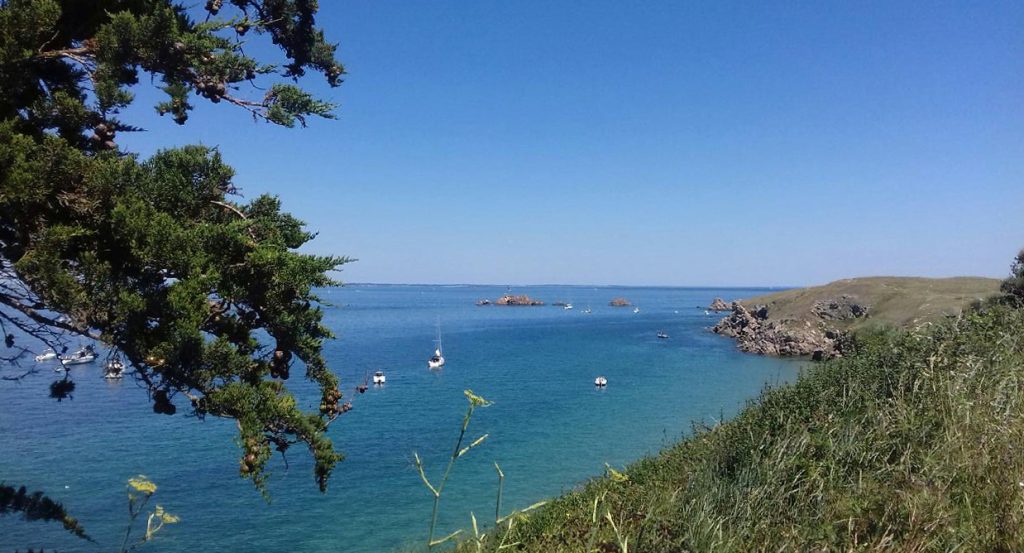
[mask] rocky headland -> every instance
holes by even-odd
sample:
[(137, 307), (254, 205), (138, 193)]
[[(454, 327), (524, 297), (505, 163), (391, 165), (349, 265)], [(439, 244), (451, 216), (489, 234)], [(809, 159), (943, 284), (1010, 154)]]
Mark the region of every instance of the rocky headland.
[(965, 277), (938, 279), (902, 277), (867, 277), (837, 281), (823, 286), (796, 289), (733, 302), (728, 306), (730, 313), (710, 329), (715, 333), (737, 339), (737, 348), (750, 353), (779, 356), (809, 356), (815, 359), (826, 359), (842, 355), (844, 347), (848, 347), (851, 335), (874, 326), (910, 327), (958, 313), (971, 303), (998, 293), (999, 280)]
[(741, 302), (732, 302), (731, 313), (712, 328), (712, 332), (737, 339), (737, 347), (743, 351), (762, 355), (783, 356), (810, 356), (817, 361), (841, 355), (844, 333), (820, 323), (816, 325), (809, 321), (798, 322), (794, 321), (769, 320), (768, 306), (760, 305), (748, 310)]

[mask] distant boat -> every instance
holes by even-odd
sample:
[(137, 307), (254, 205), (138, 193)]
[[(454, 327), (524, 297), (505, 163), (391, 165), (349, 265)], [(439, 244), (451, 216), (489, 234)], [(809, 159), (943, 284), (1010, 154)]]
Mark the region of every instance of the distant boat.
[(669, 335), (663, 331), (659, 331), (657, 334), (657, 338), (662, 339), (668, 339), (669, 337)]
[(71, 365), (91, 363), (96, 359), (96, 355), (95, 351), (91, 345), (88, 345), (69, 356), (60, 357), (63, 365)]
[(602, 376), (598, 376), (595, 380), (594, 382), (595, 386), (599, 388), (603, 388), (606, 387), (607, 383), (607, 379), (606, 378)]
[(707, 310), (705, 310), (704, 313), (707, 317), (708, 316), (710, 315), (710, 312)]
[(573, 309), (573, 305), (570, 303), (566, 303), (563, 307), (564, 310), (569, 310)]
[(36, 362), (43, 362), (49, 360), (56, 359), (58, 356), (56, 352), (51, 349), (48, 349), (43, 352), (34, 358)]
[(591, 308), (589, 307), (586, 309), (585, 309), (583, 313), (586, 314), (591, 314), (592, 312)]
[(638, 314), (640, 311), (639, 307), (635, 307), (633, 311), (634, 314)]
[(373, 383), (376, 385), (381, 385), (385, 384), (386, 380), (385, 374), (381, 371), (376, 371), (373, 376)]
[(123, 378), (124, 364), (119, 360), (114, 360), (107, 363), (105, 367), (103, 378), (110, 380), (118, 380)]
[(440, 324), (440, 320), (438, 317), (437, 330), (437, 337), (436, 341), (437, 345), (433, 356), (428, 359), (428, 369), (437, 369), (442, 367), (446, 363), (442, 353), (442, 346)]

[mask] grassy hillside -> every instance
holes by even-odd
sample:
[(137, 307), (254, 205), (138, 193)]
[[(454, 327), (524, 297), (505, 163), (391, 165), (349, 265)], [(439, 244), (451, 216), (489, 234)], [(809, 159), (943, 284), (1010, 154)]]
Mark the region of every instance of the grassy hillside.
[(767, 305), (769, 319), (785, 322), (811, 322), (815, 325), (820, 319), (811, 312), (815, 303), (846, 295), (869, 307), (869, 317), (829, 321), (828, 325), (839, 330), (858, 330), (883, 326), (910, 327), (925, 322), (933, 322), (947, 315), (956, 314), (976, 300), (988, 298), (998, 293), (1001, 280), (976, 277), (961, 277), (937, 279), (913, 277), (865, 277), (840, 280), (824, 285), (784, 291), (743, 300), (742, 304), (749, 308), (758, 305)]
[[(811, 366), (794, 385), (766, 391), (734, 419), (716, 427), (697, 429), (694, 436), (619, 473), (599, 478), (529, 514), (458, 546), (459, 552), (506, 550), (528, 552), (836, 551), (1024, 551), (1024, 365), (1024, 310), (992, 306), (912, 331), (873, 331), (862, 334), (856, 350), (847, 357)], [(918, 311), (900, 306), (896, 293), (889, 300), (902, 321), (919, 317)], [(872, 288), (882, 289), (882, 278)]]

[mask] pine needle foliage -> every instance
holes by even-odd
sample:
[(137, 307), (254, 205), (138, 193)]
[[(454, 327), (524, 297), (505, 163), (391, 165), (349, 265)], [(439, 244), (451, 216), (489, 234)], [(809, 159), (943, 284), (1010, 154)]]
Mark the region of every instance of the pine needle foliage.
[(1024, 305), (1024, 250), (1021, 250), (1015, 258), (1011, 268), (1011, 274), (1001, 285), (1001, 291), (1007, 294), (1010, 301), (1020, 305)]
[(46, 496), (40, 491), (28, 493), (26, 487), (22, 486), (16, 488), (0, 482), (0, 516), (9, 515), (20, 515), (27, 521), (60, 522), (69, 533), (85, 540), (92, 541), (78, 521), (67, 513), (62, 504)]
[[(14, 336), (30, 336), (54, 348), (65, 335), (93, 338), (109, 345), (150, 393), (155, 413), (172, 414), (183, 404), (195, 415), (225, 417), (237, 420), (241, 445), (240, 474), (265, 491), (265, 466), (272, 453), (303, 443), (315, 459), (314, 478), (322, 491), (341, 456), (326, 436), (327, 425), (350, 408), (320, 351), (329, 336), (314, 288), (334, 284), (328, 273), (350, 260), (344, 257), (305, 255), (296, 251), (315, 236), (268, 195), (237, 203), (233, 172), (214, 148), (192, 146), (161, 151), (147, 160), (119, 149), (116, 133), (140, 130), (119, 118), (144, 76), (167, 94), (155, 109), (183, 125), (196, 101), (224, 102), (248, 110), (257, 119), (286, 126), (304, 124), (309, 116), (331, 117), (332, 104), (316, 99), (294, 83), (309, 71), (321, 73), (333, 87), (345, 72), (315, 21), (317, 3), (303, 0), (210, 0), (203, 9), (165, 0), (0, 0), (0, 321), (8, 350), (29, 351)], [(296, 366), (319, 388), (319, 410), (304, 411), (284, 384)], [(260, 62), (243, 51), (246, 40), (262, 38), (277, 46), (287, 60), (280, 67)], [(67, 372), (49, 391), (58, 400), (70, 397), (75, 386)], [(275, 80), (260, 97), (250, 98), (258, 83)]]

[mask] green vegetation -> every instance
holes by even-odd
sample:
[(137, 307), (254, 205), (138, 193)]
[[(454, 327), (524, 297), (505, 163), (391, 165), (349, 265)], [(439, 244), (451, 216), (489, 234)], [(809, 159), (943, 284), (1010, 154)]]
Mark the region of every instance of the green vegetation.
[(843, 331), (854, 331), (891, 326), (908, 327), (927, 322), (936, 322), (948, 315), (956, 315), (971, 304), (998, 295), (1001, 281), (995, 279), (974, 277), (936, 278), (904, 277), (863, 277), (836, 281), (825, 285), (789, 290), (742, 300), (742, 304), (749, 308), (758, 305), (767, 305), (769, 319), (784, 322), (795, 328), (806, 322), (816, 325), (822, 320), (812, 312), (816, 302), (847, 296), (869, 308), (869, 317), (828, 321), (828, 326)]
[(456, 461), (471, 450), (484, 442), (489, 434), (484, 434), (474, 440), (468, 446), (462, 447), (473, 414), (476, 407), (488, 407), (492, 403), (470, 391), (465, 389), (464, 393), (468, 401), (468, 407), (462, 423), (460, 431), (442, 477), (437, 486), (433, 485), (426, 475), (423, 463), (418, 454), (414, 452), (414, 460), (421, 479), (433, 496), (433, 506), (427, 543), (428, 549), (446, 542), (458, 535), (461, 531), (456, 531), (442, 538), (435, 540), (434, 537), (441, 498), (453, 467)]
[(62, 504), (46, 496), (40, 490), (30, 494), (23, 485), (17, 489), (0, 482), (0, 516), (17, 515), (27, 522), (39, 521), (50, 522), (56, 522), (62, 524), (65, 530), (82, 539), (92, 541), (83, 528), (76, 519), (69, 515)]
[(877, 330), (862, 332), (850, 356), (811, 366), (795, 384), (765, 391), (735, 419), (717, 426), (696, 428), (693, 436), (655, 456), (593, 481), (519, 520), (509, 532), (502, 526), (493, 531), (504, 538), (459, 544), (458, 551), (496, 551), (502, 542), (507, 550), (531, 552), (832, 551), (846, 550), (947, 551), (1024, 551), (1024, 408), (1024, 311), (1005, 302), (991, 301), (956, 317), (908, 330)]
[[(149, 501), (157, 490), (157, 485), (143, 475), (128, 479), (127, 492), (129, 519), (119, 551), (121, 553), (127, 553), (154, 539), (155, 535), (167, 525), (179, 523), (181, 518), (166, 511), (161, 505), (157, 504), (152, 510), (147, 512), (146, 507)], [(132, 544), (131, 540), (132, 532), (138, 520), (142, 515), (146, 515), (146, 524), (144, 533)]]
[[(266, 463), (273, 453), (301, 443), (315, 459), (314, 478), (322, 491), (340, 455), (326, 436), (327, 425), (351, 406), (341, 400), (338, 380), (321, 356), (321, 344), (328, 336), (313, 288), (333, 283), (327, 274), (348, 259), (298, 254), (296, 250), (313, 238), (300, 221), (281, 210), (278, 198), (263, 196), (246, 203), (235, 202), (234, 173), (213, 148), (194, 146), (165, 150), (146, 160), (121, 150), (116, 135), (141, 130), (120, 118), (141, 82), (157, 83), (166, 96), (154, 108), (179, 124), (187, 122), (193, 101), (223, 102), (243, 109), (254, 118), (285, 126), (304, 125), (310, 116), (332, 117), (332, 104), (316, 99), (291, 82), (313, 70), (335, 87), (344, 71), (315, 21), (317, 3), (300, 0), (209, 0), (204, 10), (169, 0), (0, 0), (0, 325), (6, 346), (0, 360), (14, 363), (47, 346), (60, 353), (73, 338), (105, 342), (149, 393), (155, 413), (172, 415), (183, 405), (200, 418), (208, 415), (235, 419), (240, 432), (240, 473), (263, 491)], [(283, 383), (297, 365), (320, 391), (319, 411), (304, 412)], [(247, 51), (275, 52), (273, 47), (252, 47), (262, 37), (283, 54), (280, 68), (248, 56)], [(67, 372), (49, 388), (56, 400), (72, 397), (74, 383)]]
[(1021, 250), (1015, 258), (1011, 268), (1011, 275), (1002, 283), (1001, 290), (1008, 295), (1019, 305), (1024, 304), (1024, 250)]

